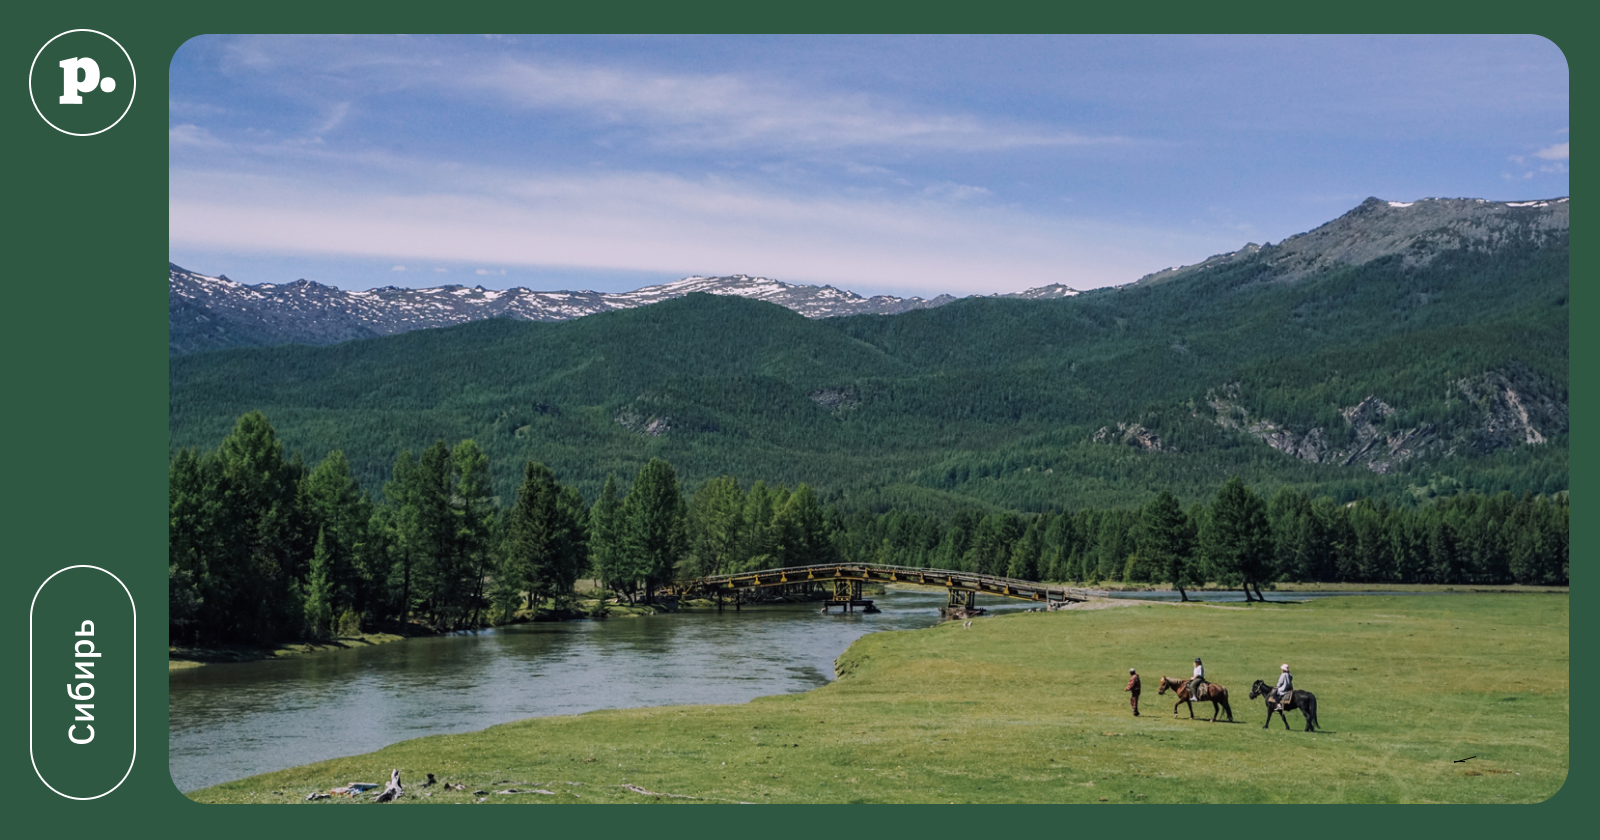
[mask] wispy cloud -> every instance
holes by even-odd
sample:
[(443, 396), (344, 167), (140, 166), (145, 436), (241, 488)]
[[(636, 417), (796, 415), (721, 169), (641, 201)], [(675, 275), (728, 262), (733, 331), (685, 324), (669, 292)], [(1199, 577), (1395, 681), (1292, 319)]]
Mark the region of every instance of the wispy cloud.
[(1568, 160), (1569, 156), (1569, 143), (1563, 142), (1564, 143), (1555, 144), (1535, 152), (1533, 156), (1548, 160)]
[(1152, 270), (1239, 245), (1206, 237), (1081, 219), (1042, 217), (1000, 207), (907, 199), (801, 198), (726, 179), (691, 180), (658, 173), (623, 173), (592, 177), (533, 178), (505, 176), (505, 188), (495, 195), (466, 192), (350, 194), (312, 183), (232, 175), (177, 175), (172, 188), (169, 223), (174, 243), (197, 247), (398, 258), (405, 260), (540, 265), (721, 274), (754, 273), (800, 281), (902, 289), (916, 293), (1014, 290), (1058, 282), (1083, 288), (1130, 281)]
[(728, 74), (706, 75), (647, 73), (624, 69), (566, 64), (533, 63), (506, 59), (494, 72), (472, 77), (471, 84), (505, 95), (526, 108), (556, 108), (582, 112), (605, 124), (648, 130), (653, 141), (674, 145), (727, 148), (758, 145), (825, 149), (897, 145), (963, 150), (1004, 149), (1026, 146), (1074, 146), (1130, 143), (1130, 138), (1112, 135), (1093, 135), (1036, 126), (998, 124), (969, 114), (920, 111), (875, 96), (813, 91)]
[(326, 107), (322, 123), (314, 128), (314, 134), (323, 134), (332, 131), (341, 125), (349, 114), (353, 103), (348, 101), (333, 103)]
[(186, 123), (173, 126), (169, 128), (169, 148), (175, 149), (182, 148), (213, 150), (219, 150), (225, 148), (227, 144), (215, 137), (209, 130), (196, 125)]
[[(1561, 175), (1568, 173), (1569, 149), (1569, 141), (1550, 145), (1533, 153), (1530, 157), (1549, 162), (1538, 166), (1534, 169), (1525, 169), (1517, 174), (1503, 172), (1502, 177), (1505, 181), (1533, 179), (1539, 173)], [(1525, 166), (1530, 163), (1528, 155), (1511, 155), (1508, 159), (1520, 166)], [(1567, 129), (1562, 129), (1556, 133), (1565, 133)]]

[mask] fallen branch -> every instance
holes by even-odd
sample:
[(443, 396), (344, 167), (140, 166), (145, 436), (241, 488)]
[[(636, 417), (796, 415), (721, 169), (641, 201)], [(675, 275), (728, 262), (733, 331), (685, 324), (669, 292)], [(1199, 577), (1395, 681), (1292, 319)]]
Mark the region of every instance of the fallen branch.
[(380, 803), (384, 803), (391, 802), (399, 798), (403, 795), (403, 789), (400, 782), (400, 771), (396, 768), (392, 770), (391, 779), (384, 789), (377, 797), (375, 802)]

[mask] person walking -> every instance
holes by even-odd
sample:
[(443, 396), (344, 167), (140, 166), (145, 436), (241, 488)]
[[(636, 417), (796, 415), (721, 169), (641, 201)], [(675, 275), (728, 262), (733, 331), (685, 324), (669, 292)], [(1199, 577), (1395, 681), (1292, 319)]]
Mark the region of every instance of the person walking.
[(1138, 707), (1138, 703), (1141, 690), (1141, 685), (1140, 678), (1137, 674), (1135, 669), (1130, 668), (1129, 672), (1130, 678), (1125, 691), (1130, 693), (1130, 702), (1132, 709), (1133, 716), (1141, 716)]
[(1276, 703), (1275, 711), (1283, 712), (1286, 700), (1291, 697), (1293, 691), (1292, 676), (1288, 663), (1280, 665), (1280, 676), (1270, 698)]

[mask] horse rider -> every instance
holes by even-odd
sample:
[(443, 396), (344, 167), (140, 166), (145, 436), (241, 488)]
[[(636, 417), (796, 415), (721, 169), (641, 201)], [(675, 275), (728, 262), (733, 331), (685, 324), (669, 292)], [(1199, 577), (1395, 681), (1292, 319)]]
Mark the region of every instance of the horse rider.
[(1193, 678), (1188, 683), (1189, 695), (1192, 701), (1201, 699), (1199, 693), (1200, 686), (1207, 684), (1201, 659), (1197, 656), (1194, 660)]
[(1130, 693), (1130, 703), (1132, 707), (1133, 716), (1140, 716), (1138, 708), (1138, 703), (1141, 690), (1141, 683), (1135, 669), (1129, 668), (1130, 678), (1125, 691)]
[(1275, 710), (1279, 712), (1283, 711), (1285, 702), (1291, 697), (1293, 689), (1292, 682), (1292, 675), (1288, 664), (1284, 663), (1280, 667), (1281, 672), (1278, 681), (1269, 698), (1276, 703)]

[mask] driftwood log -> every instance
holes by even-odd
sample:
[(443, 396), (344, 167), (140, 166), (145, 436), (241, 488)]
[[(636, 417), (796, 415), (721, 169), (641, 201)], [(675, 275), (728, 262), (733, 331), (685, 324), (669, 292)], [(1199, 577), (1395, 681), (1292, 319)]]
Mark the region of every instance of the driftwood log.
[(399, 798), (403, 795), (403, 790), (400, 779), (400, 772), (397, 768), (392, 770), (391, 778), (385, 788), (377, 797), (375, 801), (378, 803), (384, 803), (391, 802)]

